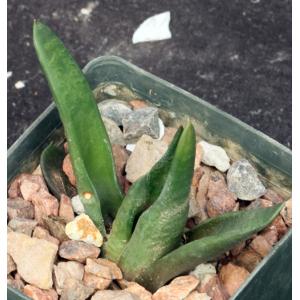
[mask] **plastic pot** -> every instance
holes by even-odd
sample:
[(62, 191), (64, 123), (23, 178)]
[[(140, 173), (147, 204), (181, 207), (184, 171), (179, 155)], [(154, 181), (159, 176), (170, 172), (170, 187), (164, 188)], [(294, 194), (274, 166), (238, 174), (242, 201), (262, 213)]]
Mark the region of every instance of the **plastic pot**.
[[(83, 69), (92, 88), (103, 82), (121, 82), (158, 107), (166, 108), (179, 114), (183, 113), (198, 121), (196, 130), (208, 141), (223, 146), (232, 159), (247, 158), (257, 169), (262, 179), (270, 187), (286, 198), (291, 195), (292, 157), (290, 150), (264, 134), (256, 130), (235, 118), (193, 95), (149, 73), (118, 57), (109, 56), (94, 59)], [(292, 260), (291, 248), (292, 241), (290, 229), (268, 256), (264, 258), (240, 289), (231, 299), (240, 300), (258, 300), (269, 299), (284, 300), (291, 299), (292, 271), (291, 272)], [(47, 146), (50, 141), (62, 141), (62, 128), (58, 113), (55, 107), (52, 103), (8, 150), (8, 183), (20, 172), (32, 171), (38, 164), (41, 151)], [(28, 299), (24, 295), (8, 286), (8, 300)]]

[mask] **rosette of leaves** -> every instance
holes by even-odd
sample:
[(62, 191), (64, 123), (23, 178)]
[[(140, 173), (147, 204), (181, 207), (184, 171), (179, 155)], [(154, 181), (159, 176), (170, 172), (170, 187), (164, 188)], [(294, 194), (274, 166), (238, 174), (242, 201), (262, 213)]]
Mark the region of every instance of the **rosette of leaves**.
[[(102, 232), (107, 237), (103, 252), (105, 257), (119, 264), (126, 279), (137, 281), (150, 290), (154, 291), (176, 276), (192, 269), (201, 263), (215, 258), (230, 249), (238, 243), (249, 238), (272, 222), (281, 209), (283, 205), (229, 213), (206, 220), (190, 231), (185, 232), (185, 226), (188, 216), (188, 198), (193, 172), (195, 153), (195, 134), (193, 126), (189, 124), (184, 128), (179, 128), (164, 156), (159, 160), (149, 172), (133, 184), (125, 197), (118, 184), (110, 142), (99, 112), (92, 92), (82, 71), (58, 37), (46, 25), (35, 21), (33, 30), (34, 44), (38, 58), (47, 79), (62, 121), (76, 178), (78, 192), (87, 213)], [(51, 163), (57, 167), (54, 156), (62, 154), (57, 149), (48, 147), (42, 157), (42, 167), (48, 184), (57, 182), (66, 191), (65, 180), (59, 182), (47, 167)], [(112, 228), (107, 236), (105, 223), (113, 219)], [(185, 243), (182, 242), (185, 234)], [(52, 173), (57, 175), (59, 171)]]

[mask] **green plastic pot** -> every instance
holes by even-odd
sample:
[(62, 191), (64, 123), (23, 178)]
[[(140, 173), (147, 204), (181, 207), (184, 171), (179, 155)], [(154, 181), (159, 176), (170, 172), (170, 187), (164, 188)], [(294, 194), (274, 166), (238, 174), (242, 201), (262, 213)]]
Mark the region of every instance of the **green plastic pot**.
[[(108, 56), (94, 59), (83, 69), (92, 88), (103, 82), (121, 82), (155, 105), (175, 112), (179, 115), (184, 114), (189, 116), (197, 121), (196, 130), (204, 139), (223, 146), (229, 154), (232, 159), (247, 158), (259, 171), (261, 179), (285, 198), (291, 197), (292, 156), (290, 150), (264, 134), (256, 130), (235, 118), (193, 95), (149, 73), (118, 57)], [(240, 300), (275, 300), (284, 300), (291, 299), (291, 285), (292, 278), (291, 274), (292, 256), (291, 251), (292, 247), (291, 229), (265, 258), (264, 258), (240, 289), (231, 299)], [(63, 132), (59, 116), (54, 104), (51, 104), (11, 147), (8, 151), (8, 183), (20, 172), (32, 171), (38, 165), (41, 152), (51, 141), (62, 142)], [(29, 299), (13, 288), (8, 287), (8, 300)]]

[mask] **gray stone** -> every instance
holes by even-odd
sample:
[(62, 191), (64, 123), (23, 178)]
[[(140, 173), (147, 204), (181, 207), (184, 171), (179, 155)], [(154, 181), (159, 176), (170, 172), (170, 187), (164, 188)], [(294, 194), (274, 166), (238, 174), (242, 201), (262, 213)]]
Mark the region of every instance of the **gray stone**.
[(158, 109), (153, 107), (148, 107), (139, 109), (132, 112), (126, 117), (123, 120), (122, 125), (123, 123), (124, 138), (128, 143), (132, 143), (136, 141), (144, 134), (151, 136), (153, 138), (158, 139), (160, 136), (160, 130), (158, 113)]
[(34, 217), (34, 208), (32, 204), (28, 201), (24, 200), (21, 198), (17, 198), (15, 199), (8, 199), (7, 204), (7, 213), (9, 220), (10, 220), (17, 217), (29, 219), (33, 219)]
[(251, 201), (258, 198), (264, 194), (266, 190), (265, 188), (259, 179), (256, 171), (246, 158), (233, 163), (228, 171), (227, 176), (228, 187), (230, 191), (236, 195), (238, 199)]
[(127, 162), (126, 169), (125, 167), (127, 181), (134, 182), (139, 178), (149, 172), (153, 166), (163, 155), (167, 149), (167, 145), (165, 142), (152, 139), (150, 136), (144, 135), (139, 139), (134, 149)]
[(91, 299), (92, 300), (142, 300), (139, 297), (127, 291), (121, 290), (102, 290), (104, 291), (99, 291), (95, 293)]
[(102, 117), (108, 118), (114, 121), (118, 126), (122, 125), (122, 120), (129, 115), (132, 111), (130, 106), (127, 102), (115, 99), (109, 99), (111, 100), (106, 100), (99, 103), (98, 106), (100, 112)]
[(122, 131), (121, 130), (118, 126), (117, 123), (110, 119), (105, 117), (102, 117), (104, 124), (110, 140), (111, 144), (125, 145), (125, 142)]
[(21, 218), (17, 217), (9, 221), (8, 225), (13, 231), (26, 234), (26, 235), (31, 236), (32, 234), (33, 229), (37, 226), (37, 221), (29, 219)]

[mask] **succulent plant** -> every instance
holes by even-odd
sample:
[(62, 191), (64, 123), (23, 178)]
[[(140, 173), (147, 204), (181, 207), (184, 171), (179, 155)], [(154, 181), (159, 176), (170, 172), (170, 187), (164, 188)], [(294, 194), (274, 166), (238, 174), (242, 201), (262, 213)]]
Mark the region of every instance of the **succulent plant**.
[[(86, 212), (104, 235), (106, 235), (105, 223), (113, 219), (112, 227), (104, 247), (104, 256), (119, 264), (126, 279), (138, 281), (152, 292), (177, 275), (189, 271), (199, 264), (215, 258), (268, 225), (281, 210), (282, 205), (277, 205), (270, 208), (262, 208), (229, 213), (204, 221), (190, 231), (185, 231), (185, 226), (188, 216), (188, 197), (194, 168), (195, 150), (195, 134), (193, 126), (189, 124), (184, 128), (179, 128), (164, 156), (159, 160), (149, 172), (133, 184), (125, 197), (118, 184), (110, 142), (97, 107), (93, 94), (84, 75), (75, 61), (59, 39), (47, 26), (35, 21), (33, 30), (34, 44), (40, 63), (47, 79), (63, 124), (77, 184), (77, 189)], [(65, 180), (59, 181), (55, 176), (60, 176), (59, 165), (63, 154), (51, 144), (44, 152), (41, 159), (42, 170), (53, 193), (68, 192), (69, 188)], [(183, 244), (183, 234), (187, 240)]]

